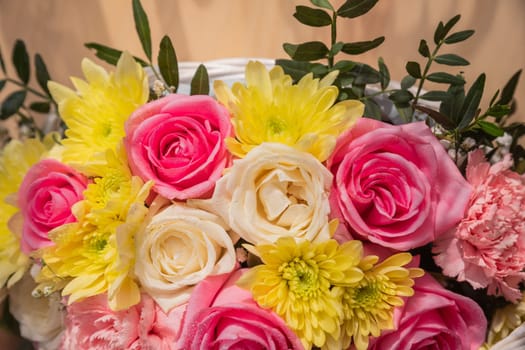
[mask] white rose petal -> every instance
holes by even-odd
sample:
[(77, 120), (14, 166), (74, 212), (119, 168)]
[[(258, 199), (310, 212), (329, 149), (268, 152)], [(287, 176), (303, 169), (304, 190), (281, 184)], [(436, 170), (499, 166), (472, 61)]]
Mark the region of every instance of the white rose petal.
[(226, 231), (225, 225), (220, 218), (213, 214), (202, 210), (188, 207), (181, 204), (173, 204), (154, 216), (145, 229), (136, 235), (137, 257), (135, 265), (135, 272), (143, 287), (162, 308), (166, 312), (175, 307), (187, 302), (194, 286), (208, 276), (218, 274), (231, 272), (234, 268), (236, 263), (236, 254), (232, 239)]
[(332, 180), (332, 175), (325, 166), (309, 153), (299, 151), (283, 144), (271, 143), (264, 143), (252, 149), (243, 159), (234, 160), (233, 165), (217, 183), (213, 196), (208, 200), (190, 200), (190, 204), (215, 213), (223, 218), (233, 231), (245, 240), (253, 244), (272, 242), (285, 236), (314, 241), (322, 241), (330, 238), (328, 219), (329, 209), (328, 194)]

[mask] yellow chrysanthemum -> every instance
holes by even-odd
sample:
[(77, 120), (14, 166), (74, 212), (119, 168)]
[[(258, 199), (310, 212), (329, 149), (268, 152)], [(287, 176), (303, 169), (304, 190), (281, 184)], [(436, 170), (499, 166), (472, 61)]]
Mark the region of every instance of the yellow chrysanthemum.
[(295, 86), (290, 76), (284, 74), (283, 69), (277, 65), (269, 73), (261, 62), (249, 62), (246, 68), (246, 84), (234, 83), (231, 89), (222, 81), (214, 81), (214, 89), (218, 100), (227, 107), (232, 115), (232, 121), (235, 131), (235, 137), (225, 140), (230, 151), (238, 157), (243, 157), (254, 147), (264, 142), (276, 142), (285, 144), (310, 153), (321, 161), (326, 160), (334, 148), (336, 137), (354, 123), (364, 113), (364, 104), (355, 100), (348, 100), (334, 104), (338, 94), (338, 88), (331, 85), (338, 73), (334, 71), (321, 80), (313, 78), (312, 74), (305, 75)]
[(488, 349), (496, 343), (505, 338), (515, 329), (525, 323), (525, 293), (523, 293), (521, 301), (516, 304), (510, 304), (496, 311), (492, 319), (488, 333), (487, 342), (484, 346)]
[(64, 225), (52, 231), (49, 236), (56, 245), (43, 249), (42, 257), (46, 265), (40, 275), (41, 286), (46, 286), (45, 276), (54, 276), (69, 280), (62, 291), (62, 295), (69, 295), (69, 303), (91, 296), (107, 292), (110, 307), (115, 310), (125, 309), (139, 302), (140, 298), (140, 291), (131, 274), (135, 257), (134, 235), (143, 223), (148, 211), (144, 203), (152, 186), (151, 182), (144, 184), (140, 178), (131, 176), (128, 169), (124, 166), (125, 159), (111, 151), (107, 151), (106, 160), (107, 164), (103, 176), (88, 186), (84, 193), (84, 200), (74, 205), (73, 212), (79, 222)]
[(381, 331), (387, 329), (394, 329), (393, 316), (394, 308), (404, 305), (403, 297), (408, 297), (413, 295), (414, 278), (421, 277), (425, 272), (419, 268), (409, 268), (403, 267), (412, 261), (412, 256), (408, 253), (398, 253), (377, 264), (379, 258), (375, 256), (366, 256), (358, 266), (364, 271), (364, 278), (353, 286), (342, 288), (336, 287), (337, 292), (342, 293), (342, 301), (344, 313), (342, 344), (343, 348), (347, 348), (352, 340), (357, 350), (364, 350), (368, 348), (369, 336), (379, 336)]
[(339, 296), (334, 293), (333, 285), (347, 285), (359, 282), (363, 277), (362, 271), (357, 267), (363, 254), (361, 241), (350, 241), (340, 246), (334, 239), (315, 244), (307, 240), (298, 243), (291, 237), (277, 239), (276, 244), (262, 245), (247, 248), (260, 257), (263, 263), (250, 269), (238, 283), (252, 292), (255, 301), (263, 308), (269, 308), (276, 312), (298, 336), (307, 350), (313, 345), (319, 347), (323, 346), (329, 334), (338, 338), (343, 314)]
[(67, 126), (66, 134), (67, 138), (63, 142), (64, 147), (63, 161), (78, 167), (103, 161), (106, 149), (115, 150), (120, 141), (125, 136), (124, 123), (135, 109), (146, 102), (149, 94), (147, 76), (139, 64), (135, 62), (130, 53), (124, 52), (118, 61), (115, 73), (107, 73), (102, 67), (97, 65), (88, 59), (82, 60), (82, 69), (87, 81), (76, 78), (71, 78), (77, 92), (55, 82), (49, 82), (48, 86), (53, 97), (58, 104), (61, 117)]
[(21, 252), (19, 238), (8, 225), (9, 222), (18, 211), (16, 204), (16, 195), (22, 182), (23, 178), (31, 166), (37, 162), (51, 148), (50, 138), (47, 138), (44, 143), (36, 139), (30, 139), (23, 141), (14, 140), (8, 143), (0, 154), (0, 289), (7, 283), (7, 287), (11, 286), (15, 283), (22, 277), (30, 262), (29, 258)]

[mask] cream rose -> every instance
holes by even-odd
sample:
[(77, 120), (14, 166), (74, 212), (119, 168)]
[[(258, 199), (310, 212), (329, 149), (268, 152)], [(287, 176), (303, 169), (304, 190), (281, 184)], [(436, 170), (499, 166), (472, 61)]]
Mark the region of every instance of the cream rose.
[(218, 181), (212, 199), (190, 201), (191, 203), (216, 213), (222, 217), (235, 233), (252, 244), (267, 242), (275, 242), (278, 238), (289, 236), (298, 239), (317, 240), (322, 241), (330, 238), (328, 215), (330, 211), (328, 196), (332, 175), (315, 157), (308, 153), (299, 151), (284, 144), (272, 143), (263, 143), (250, 151), (245, 158), (236, 160), (226, 174)]
[(159, 305), (166, 312), (175, 307), (187, 302), (195, 285), (210, 275), (229, 273), (236, 267), (236, 257), (232, 239), (226, 231), (224, 223), (215, 215), (199, 209), (190, 208), (181, 204), (173, 204), (154, 216), (142, 232), (138, 233), (136, 237), (137, 253), (135, 272), (144, 289)]

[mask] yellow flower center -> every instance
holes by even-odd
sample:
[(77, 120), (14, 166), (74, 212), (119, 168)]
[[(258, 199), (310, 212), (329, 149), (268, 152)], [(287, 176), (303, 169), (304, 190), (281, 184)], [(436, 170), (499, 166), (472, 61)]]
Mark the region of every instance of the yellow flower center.
[(291, 261), (286, 263), (281, 266), (282, 272), (282, 278), (287, 281), (290, 291), (298, 297), (304, 300), (310, 299), (318, 294), (319, 286), (319, 274), (318, 267), (314, 264), (310, 264), (299, 258), (295, 258)]
[(360, 307), (366, 309), (372, 309), (381, 301), (382, 297), (382, 290), (384, 289), (382, 284), (376, 283), (372, 283), (363, 286), (355, 291), (354, 297), (354, 301), (357, 307)]
[(274, 134), (281, 134), (286, 128), (285, 122), (281, 118), (275, 117), (270, 117), (267, 122), (267, 126), (270, 131)]

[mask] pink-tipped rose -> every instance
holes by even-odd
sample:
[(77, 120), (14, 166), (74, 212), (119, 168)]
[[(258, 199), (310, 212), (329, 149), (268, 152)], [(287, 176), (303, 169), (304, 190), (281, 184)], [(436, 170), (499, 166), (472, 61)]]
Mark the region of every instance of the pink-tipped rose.
[(231, 136), (232, 128), (228, 111), (210, 96), (191, 96), (172, 94), (143, 106), (134, 112), (125, 125), (126, 136), (124, 140), (132, 172), (146, 181), (154, 180), (154, 190), (165, 198), (184, 200), (190, 198), (200, 198), (208, 196), (231, 159), (224, 142), (225, 137)]
[(120, 350), (124, 349), (137, 350), (177, 350), (175, 346), (178, 335), (181, 317), (184, 311), (183, 307), (176, 308), (166, 316), (162, 311), (148, 295), (143, 294), (140, 303), (125, 310), (116, 312), (111, 310), (107, 303), (107, 295), (98, 295), (73, 303), (67, 307), (66, 329), (62, 339), (61, 350)]
[(18, 204), (23, 218), (23, 222), (21, 246), (23, 251), (27, 254), (35, 250), (53, 244), (48, 237), (49, 231), (62, 225), (76, 220), (71, 211), (72, 206), (83, 198), (82, 194), (87, 185), (87, 179), (73, 169), (53, 159), (44, 159), (32, 166), (24, 177), (18, 193)]
[(378, 338), (371, 338), (369, 350), (407, 350), (440, 349), (467, 350), (478, 350), (484, 341), (487, 324), (486, 319), (480, 307), (471, 299), (454, 293), (444, 288), (428, 274), (417, 279), (414, 286), (415, 294), (407, 299), (404, 307), (395, 311), (394, 316), (394, 321), (397, 326), (396, 330), (383, 332)]
[(467, 213), (455, 230), (436, 242), (434, 249), (436, 263), (442, 267), (445, 275), (456, 277), (460, 281), (467, 281), (475, 288), (488, 287), (488, 294), (504, 296), (508, 301), (517, 301), (522, 295), (519, 289), (519, 283), (525, 281), (525, 214), (525, 176), (521, 176), (509, 169), (513, 162), (508, 155), (501, 161), (491, 166), (486, 160), (482, 151), (478, 150), (469, 154), (467, 170), (467, 179), (474, 189), (469, 201)]
[(304, 349), (298, 337), (285, 325), (284, 321), (271, 311), (260, 308), (253, 300), (249, 292), (235, 285), (236, 281), (242, 274), (242, 270), (238, 270), (232, 274), (217, 275), (209, 277), (199, 284), (193, 292), (187, 307), (182, 326), (181, 335), (178, 345), (178, 349), (196, 350), (219, 349), (272, 349), (276, 350), (297, 349)]
[[(362, 117), (353, 127), (339, 137), (334, 151), (327, 164), (334, 176), (333, 188), (330, 199), (332, 210), (347, 228), (349, 233), (383, 246), (399, 250), (406, 250), (427, 244), (448, 230), (461, 220), (471, 191), (470, 187), (437, 139), (423, 122), (396, 126)], [(346, 237), (337, 237), (342, 241)]]

